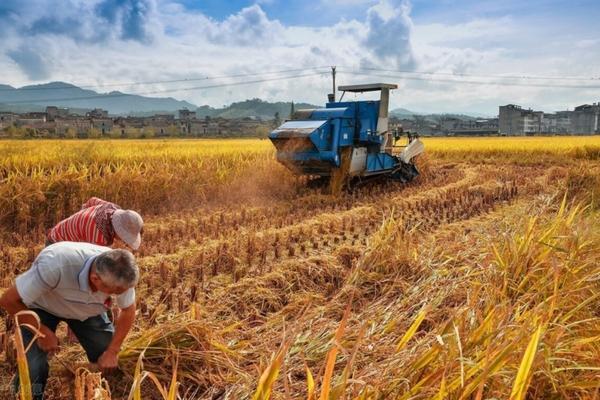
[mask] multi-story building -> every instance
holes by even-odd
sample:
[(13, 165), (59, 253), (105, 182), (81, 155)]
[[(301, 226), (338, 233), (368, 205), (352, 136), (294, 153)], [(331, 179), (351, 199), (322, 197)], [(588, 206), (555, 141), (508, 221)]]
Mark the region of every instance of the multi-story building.
[(90, 121), (93, 128), (97, 130), (102, 135), (108, 135), (112, 130), (114, 125), (113, 120), (112, 118), (90, 118)]
[(47, 121), (54, 121), (58, 118), (65, 118), (69, 116), (69, 109), (55, 106), (47, 106), (46, 109), (46, 115)]
[(523, 133), (526, 135), (532, 135), (537, 134), (542, 132), (542, 121), (544, 113), (541, 111), (536, 111), (528, 110), (523, 116)]
[(600, 133), (600, 103), (594, 103), (590, 105), (586, 104), (577, 107), (572, 111), (562, 111), (545, 114), (540, 111), (526, 110), (516, 105), (499, 106), (499, 133), (507, 135), (531, 135), (540, 133), (553, 134), (560, 134), (587, 135)]
[(31, 127), (38, 124), (42, 124), (47, 121), (47, 117), (45, 112), (31, 112), (29, 113), (19, 114), (15, 122), (15, 126), (20, 127)]
[(178, 111), (178, 116), (180, 120), (186, 120), (184, 121), (192, 120), (196, 119), (196, 113), (195, 111), (191, 111), (187, 109), (182, 109)]
[(56, 119), (54, 123), (55, 134), (59, 136), (65, 136), (72, 131), (76, 135), (80, 137), (85, 137), (93, 126), (90, 119), (73, 116), (69, 116), (71, 117)]
[(576, 134), (595, 134), (600, 133), (600, 103), (595, 103), (591, 105), (587, 104), (576, 107), (571, 114), (571, 133)]
[(86, 117), (91, 118), (99, 118), (97, 119), (107, 118), (109, 117), (108, 112), (109, 111), (97, 108), (86, 113)]
[(530, 109), (524, 109), (518, 105), (511, 104), (499, 107), (499, 133), (505, 135), (531, 135), (543, 132), (542, 129), (543, 111), (534, 111)]
[(559, 111), (554, 113), (544, 114), (542, 122), (542, 133), (562, 134), (566, 134), (570, 133), (571, 123), (571, 111)]
[(443, 117), (440, 122), (440, 128), (443, 134), (451, 136), (473, 136), (496, 135), (498, 134), (498, 118), (476, 119), (463, 119), (455, 117)]
[(10, 112), (0, 112), (0, 129), (3, 129), (14, 124), (17, 119), (18, 115), (14, 113)]

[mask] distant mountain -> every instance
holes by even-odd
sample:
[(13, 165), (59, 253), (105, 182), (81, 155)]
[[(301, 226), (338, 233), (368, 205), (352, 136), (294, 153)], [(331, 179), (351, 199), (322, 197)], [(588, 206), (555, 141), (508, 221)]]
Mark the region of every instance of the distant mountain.
[[(231, 105), (221, 108), (213, 108), (209, 106), (204, 106), (197, 108), (196, 112), (197, 118), (212, 117), (218, 117), (231, 119), (236, 118), (244, 118), (248, 117), (255, 118), (259, 118), (263, 120), (271, 120), (275, 118), (275, 114), (279, 112), (279, 116), (282, 120), (289, 118), (292, 102), (278, 102), (272, 103), (256, 98), (254, 99), (232, 103)], [(294, 109), (319, 108), (317, 106), (305, 103), (294, 103)]]
[(401, 118), (409, 118), (413, 116), (414, 115), (422, 115), (404, 108), (397, 108), (389, 111), (389, 115), (394, 117)]
[(144, 113), (149, 112), (174, 112), (183, 108), (193, 109), (197, 106), (185, 101), (180, 101), (169, 97), (163, 98), (148, 97), (128, 94), (120, 92), (101, 93), (91, 90), (83, 89), (64, 82), (53, 82), (45, 84), (34, 85), (17, 88), (7, 85), (0, 85), (0, 108), (6, 110), (10, 109), (14, 111), (44, 109), (49, 105), (79, 109), (103, 108), (112, 114), (128, 114), (134, 112)]
[[(44, 111), (46, 107), (50, 105), (69, 108), (72, 113), (82, 114), (94, 108), (102, 108), (114, 115), (128, 115), (145, 116), (157, 113), (165, 113), (176, 114), (178, 110), (186, 108), (190, 110), (196, 110), (197, 118), (212, 117), (218, 117), (230, 119), (251, 117), (266, 120), (273, 120), (277, 112), (282, 120), (289, 118), (291, 107), (291, 102), (269, 102), (256, 98), (234, 103), (221, 108), (216, 108), (206, 105), (199, 107), (186, 101), (182, 101), (169, 97), (162, 98), (128, 94), (116, 91), (107, 93), (99, 93), (95, 91), (81, 88), (65, 82), (52, 82), (44, 84), (33, 85), (16, 88), (9, 85), (0, 84), (0, 111), (26, 112), (37, 111)], [(390, 111), (390, 116), (398, 118), (412, 118), (417, 115), (429, 120), (434, 120), (443, 117), (456, 117), (462, 119), (472, 119), (484, 117), (474, 113), (470, 115), (456, 114), (435, 114), (419, 113), (403, 108), (397, 108)], [(305, 103), (294, 103), (295, 110), (321, 107)]]
[(463, 120), (472, 120), (482, 118), (492, 118), (492, 117), (479, 113), (430, 113), (416, 112), (403, 108), (397, 108), (390, 111), (389, 114), (393, 117), (401, 119), (405, 119), (406, 118), (410, 119), (415, 116), (419, 116), (428, 120), (438, 120), (445, 117), (448, 118), (457, 118)]
[[(222, 108), (214, 108), (206, 105), (199, 107), (191, 103), (170, 98), (159, 98), (128, 94), (120, 92), (100, 93), (63, 82), (51, 82), (46, 84), (34, 85), (17, 88), (7, 85), (0, 85), (0, 111), (26, 112), (43, 111), (50, 105), (69, 108), (73, 113), (84, 114), (87, 109), (102, 108), (114, 115), (128, 115), (145, 116), (157, 113), (167, 113), (176, 114), (177, 110), (183, 109), (196, 110), (198, 118), (211, 117), (218, 117), (232, 119), (249, 117), (270, 120), (275, 118), (275, 114), (279, 113), (281, 120), (289, 117), (291, 102), (278, 102), (272, 103), (258, 99), (253, 99), (234, 103)], [(294, 109), (311, 108), (318, 107), (305, 103), (297, 103)]]

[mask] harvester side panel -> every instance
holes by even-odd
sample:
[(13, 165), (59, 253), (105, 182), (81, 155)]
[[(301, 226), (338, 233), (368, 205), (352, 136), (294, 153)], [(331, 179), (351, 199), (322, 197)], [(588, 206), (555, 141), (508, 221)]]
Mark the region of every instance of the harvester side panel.
[(356, 93), (374, 91), (381, 91), (380, 101), (348, 101), (340, 102), (330, 101), (322, 108), (307, 110), (299, 110), (294, 113), (294, 120), (286, 122), (269, 135), (277, 149), (277, 159), (294, 172), (300, 174), (330, 176), (332, 182), (337, 181), (336, 187), (344, 184), (349, 176), (370, 176), (380, 174), (387, 174), (392, 178), (408, 181), (418, 173), (410, 162), (413, 156), (423, 151), (415, 144), (406, 148), (401, 157), (392, 156), (391, 147), (395, 138), (388, 129), (388, 114), (389, 90), (397, 87), (396, 85), (379, 83), (375, 84), (344, 86), (343, 90)]
[(354, 138), (354, 143), (373, 144), (381, 144), (381, 139), (377, 133), (377, 125), (380, 103), (379, 101), (359, 101), (357, 102), (334, 102), (326, 104), (328, 109), (335, 109), (342, 107), (351, 110), (351, 114), (355, 122), (356, 120), (353, 134)]

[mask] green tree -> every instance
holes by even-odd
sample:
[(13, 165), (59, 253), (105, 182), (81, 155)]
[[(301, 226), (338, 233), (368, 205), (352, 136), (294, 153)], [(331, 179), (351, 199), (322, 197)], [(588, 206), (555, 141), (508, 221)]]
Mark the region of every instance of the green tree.
[(262, 138), (266, 138), (270, 132), (270, 130), (268, 126), (262, 125), (260, 125), (256, 127), (255, 132), (255, 136)]
[(274, 120), (273, 123), (274, 127), (277, 127), (281, 125), (281, 120), (279, 112), (276, 112), (274, 116)]
[(100, 130), (97, 129), (92, 127), (93, 128), (89, 128), (88, 133), (88, 137), (91, 138), (99, 138), (101, 137), (101, 133)]
[(167, 127), (165, 131), (166, 135), (173, 137), (179, 136), (180, 134), (178, 127), (176, 125), (172, 124)]
[(140, 137), (143, 138), (152, 138), (156, 136), (156, 132), (155, 128), (150, 126), (145, 126), (147, 127), (142, 128)]
[(68, 127), (64, 134), (65, 138), (73, 139), (77, 137), (77, 131), (72, 127)]
[(19, 138), (24, 136), (24, 132), (22, 129), (18, 128), (14, 125), (11, 125), (4, 129), (4, 130), (6, 134), (7, 134), (9, 138)]
[(108, 132), (108, 136), (112, 139), (115, 139), (123, 137), (121, 133), (121, 129), (120, 128), (115, 126), (115, 127)]
[(129, 138), (139, 138), (140, 136), (140, 130), (137, 128), (131, 127), (129, 127), (125, 129), (125, 133), (124, 137)]

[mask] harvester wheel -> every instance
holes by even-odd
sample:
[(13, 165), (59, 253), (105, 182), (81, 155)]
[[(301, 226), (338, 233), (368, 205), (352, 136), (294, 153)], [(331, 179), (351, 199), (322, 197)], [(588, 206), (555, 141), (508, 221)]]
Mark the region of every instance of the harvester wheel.
[(329, 188), (331, 194), (336, 196), (339, 195), (344, 187), (347, 186), (349, 179), (349, 173), (351, 161), (352, 151), (352, 147), (345, 147), (340, 150), (340, 167), (333, 169), (330, 178), (330, 183)]

